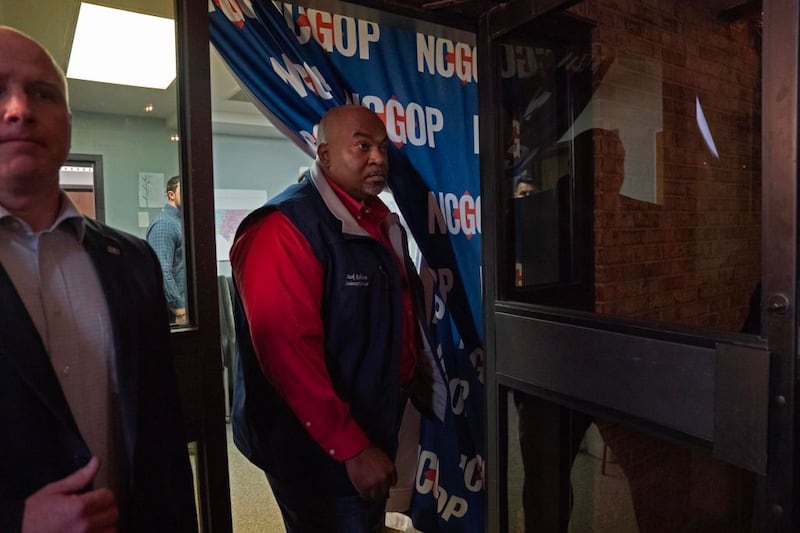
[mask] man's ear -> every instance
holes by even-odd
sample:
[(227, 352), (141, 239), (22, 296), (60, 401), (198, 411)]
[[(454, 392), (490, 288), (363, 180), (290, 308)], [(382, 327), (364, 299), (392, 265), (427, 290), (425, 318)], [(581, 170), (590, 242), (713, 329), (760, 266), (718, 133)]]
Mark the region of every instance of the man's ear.
[(330, 162), (330, 155), (329, 148), (327, 143), (322, 143), (317, 146), (317, 158), (323, 166), (327, 168)]

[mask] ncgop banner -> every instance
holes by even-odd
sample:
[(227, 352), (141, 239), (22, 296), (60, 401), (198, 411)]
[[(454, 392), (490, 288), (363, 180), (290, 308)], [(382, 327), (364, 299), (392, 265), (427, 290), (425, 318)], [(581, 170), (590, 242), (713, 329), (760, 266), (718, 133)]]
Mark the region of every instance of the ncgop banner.
[(315, 150), (313, 128), (325, 110), (346, 103), (357, 103), (373, 110), (384, 120), (391, 143), (388, 185), (424, 257), (423, 277), (436, 285), (429, 319), (437, 345), (432, 347), (444, 369), (449, 390), (444, 422), (423, 419), (411, 513), (415, 527), (425, 532), (483, 532), (483, 354), (481, 334), (480, 225), (476, 55), (474, 34), (336, 1), (287, 3), (258, 0), (209, 0), (211, 41), (266, 117), (312, 156)]

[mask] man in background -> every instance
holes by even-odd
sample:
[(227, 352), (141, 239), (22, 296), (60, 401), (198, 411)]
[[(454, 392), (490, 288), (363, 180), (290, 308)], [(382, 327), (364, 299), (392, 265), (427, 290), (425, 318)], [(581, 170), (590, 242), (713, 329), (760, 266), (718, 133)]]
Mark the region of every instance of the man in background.
[(532, 194), (538, 190), (533, 179), (526, 176), (523, 176), (515, 179), (514, 198), (523, 198), (528, 196)]
[(235, 443), (251, 461), (265, 471), (289, 533), (368, 533), (382, 530), (387, 496), (398, 475), (394, 462), (398, 444), (398, 429), (413, 380), (428, 360), (417, 355), (425, 344), (418, 321), (422, 290), (407, 251), (407, 239), (396, 215), (377, 197), (384, 187), (388, 168), (386, 127), (372, 111), (358, 106), (340, 106), (325, 113), (318, 126), (316, 162), (303, 178), (247, 217), (240, 226), (230, 254), (236, 290), (236, 327), (240, 358), (236, 370), (232, 418)]
[(170, 323), (178, 325), (187, 324), (187, 319), (185, 301), (185, 292), (186, 283), (184, 263), (181, 209), (182, 202), (180, 176), (174, 176), (167, 181), (166, 188), (166, 204), (147, 230), (146, 237), (148, 242), (156, 253), (162, 269), (164, 290), (170, 314)]
[(59, 187), (59, 170), (70, 148), (71, 122), (64, 72), (38, 43), (12, 28), (0, 26), (0, 289), (0, 463), (0, 532), (23, 533), (122, 531), (127, 533), (194, 532), (197, 528), (191, 472), (180, 414), (176, 378), (169, 347), (169, 328), (158, 260), (146, 242), (82, 216)]

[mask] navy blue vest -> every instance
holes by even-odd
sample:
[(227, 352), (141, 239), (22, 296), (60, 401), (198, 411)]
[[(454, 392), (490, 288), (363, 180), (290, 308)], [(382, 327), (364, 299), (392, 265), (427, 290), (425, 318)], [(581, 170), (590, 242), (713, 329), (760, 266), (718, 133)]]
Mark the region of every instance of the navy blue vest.
[[(325, 361), (337, 395), (350, 405), (352, 416), (374, 444), (393, 458), (397, 448), (399, 383), (398, 378), (402, 330), (401, 280), (396, 260), (385, 246), (370, 237), (343, 233), (342, 222), (331, 213), (311, 180), (307, 176), (301, 183), (293, 185), (243, 220), (236, 235), (274, 210), (280, 210), (306, 238), (324, 270), (322, 317), (324, 325)], [(262, 374), (251, 342), (248, 323), (237, 291), (235, 298), (238, 361), (235, 367), (232, 415), (234, 441), (243, 454), (273, 477), (291, 485), (304, 486), (337, 494), (355, 494), (342, 463), (333, 459), (313, 440), (288, 406), (277, 394)]]

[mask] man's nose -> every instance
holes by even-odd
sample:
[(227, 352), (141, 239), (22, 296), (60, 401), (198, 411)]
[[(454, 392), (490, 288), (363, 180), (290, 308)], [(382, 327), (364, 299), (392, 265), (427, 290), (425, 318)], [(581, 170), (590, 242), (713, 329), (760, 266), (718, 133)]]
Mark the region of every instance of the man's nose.
[(385, 165), (387, 160), (387, 155), (385, 149), (380, 147), (374, 147), (371, 151), (371, 155), (370, 157), (371, 163), (376, 164)]
[(2, 117), (4, 121), (13, 123), (23, 121), (27, 122), (33, 119), (33, 115), (29, 99), (25, 92), (20, 90), (11, 89), (4, 95), (0, 101), (2, 105)]

